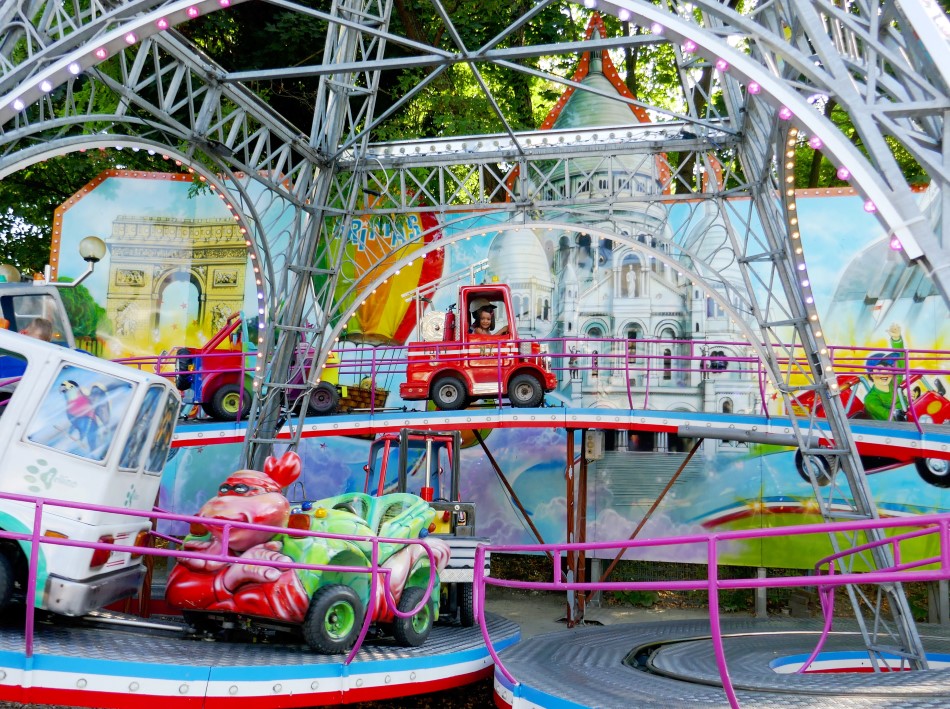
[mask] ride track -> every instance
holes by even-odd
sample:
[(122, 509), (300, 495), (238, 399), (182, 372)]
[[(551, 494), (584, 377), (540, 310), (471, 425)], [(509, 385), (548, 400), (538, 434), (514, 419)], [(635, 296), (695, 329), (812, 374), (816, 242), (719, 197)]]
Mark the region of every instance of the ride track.
[[(284, 378), (306, 322), (308, 345), (322, 350), (314, 365), (320, 367), (331, 344), (360, 301), (387, 277), (367, 277), (341, 299), (334, 291), (343, 256), (329, 223), (346, 227), (369, 210), (359, 206), (369, 190), (381, 193), (379, 214), (404, 214), (421, 210), (448, 216), (490, 209), (509, 218), (508, 229), (552, 224), (562, 231), (624, 242), (622, 223), (604, 223), (586, 207), (610, 209), (618, 202), (617, 180), (597, 195), (573, 182), (552, 183), (555, 172), (591, 172), (584, 162), (595, 156), (607, 172), (624, 168), (615, 158), (680, 156), (650, 193), (637, 196), (645, 204), (665, 193), (721, 206), (728, 225), (727, 259), (742, 273), (738, 287), (728, 283), (715, 262), (650, 246), (656, 258), (672, 258), (738, 322), (744, 312), (755, 319), (744, 334), (753, 342), (784, 342), (778, 331), (787, 328), (806, 357), (794, 373), (783, 371), (773, 353), (767, 361), (770, 379), (785, 402), (807, 390), (821, 398), (825, 418), (790, 419), (803, 457), (824, 458), (847, 479), (853, 505), (841, 512), (821, 490), (822, 471), (808, 470), (824, 519), (875, 519), (877, 513), (846, 412), (839, 400), (799, 231), (793, 186), (795, 147), (804, 140), (833, 165), (840, 180), (850, 181), (905, 258), (921, 266), (945, 300), (950, 292), (948, 233), (950, 188), (945, 118), (950, 94), (946, 16), (931, 0), (787, 1), (756, 3), (741, 13), (716, 0), (661, 4), (642, 0), (586, 0), (583, 4), (636, 26), (642, 35), (531, 47), (510, 40), (549, 9), (572, 12), (580, 3), (535, 2), (515, 9), (496, 36), (472, 37), (454, 24), (453, 11), (468, 17), (468, 6), (450, 9), (435, 0), (432, 14), (445, 28), (446, 45), (432, 46), (398, 34), (390, 2), (335, 0), (327, 13), (306, 3), (281, 0), (273, 4), (329, 24), (321, 66), (305, 66), (293, 55), (287, 65), (235, 72), (200, 51), (174, 28), (212, 12), (230, 12), (239, 0), (123, 0), (82, 3), (13, 0), (0, 8), (0, 177), (67, 151), (114, 148), (153, 149), (219, 190), (246, 236), (258, 283), (259, 313), (270, 322), (261, 334), (271, 368), (255, 380), (267, 390), (250, 415), (244, 453), (252, 467), (261, 464), (280, 434), (295, 441), (309, 421), (282, 416)], [(417, 86), (419, 92), (455, 64), (479, 77), (482, 67), (513, 69), (582, 90), (582, 83), (520, 64), (526, 58), (637, 46), (638, 42), (667, 45), (681, 113), (621, 96), (628, 107), (653, 110), (661, 119), (654, 125), (560, 134), (518, 131), (484, 81), (485, 105), (501, 126), (497, 134), (374, 143), (388, 119), (417, 93), (377, 114), (376, 97), (382, 72), (408, 63), (431, 71)], [(856, 615), (872, 614), (875, 622), (861, 628), (869, 652), (880, 653), (892, 642), (924, 669), (927, 661), (901, 590), (886, 591), (896, 632), (879, 635), (881, 604), (869, 606), (852, 594)], [(319, 80), (310, 132), (300, 131), (253, 88), (292, 75)], [(943, 210), (934, 224), (925, 216), (893, 152), (900, 145), (942, 191)], [(284, 248), (277, 249), (267, 207), (278, 198), (289, 206)], [(852, 136), (812, 103), (821, 96), (849, 114)], [(808, 434), (827, 425), (835, 444), (830, 450)], [(888, 550), (872, 550), (880, 569), (891, 565)], [(391, 46), (411, 47), (411, 58), (387, 53)], [(249, 181), (264, 186), (263, 195), (248, 189)], [(858, 541), (831, 537), (845, 547)], [(83, 98), (101, 93), (106, 103)]]
[[(636, 430), (674, 433), (684, 437), (730, 440), (788, 446), (796, 445), (792, 423), (788, 418), (733, 414), (561, 407), (514, 409), (506, 407), (490, 407), (448, 412), (438, 411), (381, 411), (376, 413), (307, 417), (302, 426), (302, 438), (361, 435), (397, 432), (403, 428), (431, 429), (435, 431), (507, 428), (539, 428)], [(913, 423), (862, 421), (851, 424), (860, 453), (865, 455), (899, 459), (926, 457), (950, 460), (950, 432), (946, 426), (922, 425), (919, 429)], [(173, 441), (174, 448), (243, 442), (247, 431), (247, 422), (221, 422), (183, 421), (177, 426)], [(827, 441), (828, 428), (819, 426), (821, 441)], [(289, 440), (290, 433), (279, 434)]]
[[(518, 408), (508, 405), (503, 392), (462, 410), (413, 409), (414, 401), (397, 408), (386, 406), (386, 393), (377, 396), (375, 382), (401, 377), (406, 363), (404, 348), (374, 348), (370, 360), (352, 350), (342, 350), (332, 367), (339, 369), (335, 379), (375, 383), (362, 393), (369, 406), (342, 414), (301, 417), (298, 409), (285, 412), (286, 425), (275, 433), (275, 441), (290, 444), (302, 438), (337, 436), (371, 436), (411, 428), (437, 431), (512, 428), (599, 429), (662, 432), (688, 439), (715, 439), (795, 448), (803, 438), (813, 450), (834, 445), (833, 431), (821, 415), (821, 403), (807, 393), (791, 402), (794, 408), (812, 415), (806, 430), (800, 418), (766, 413), (768, 394), (764, 385), (765, 373), (757, 357), (725, 356), (725, 352), (742, 352), (749, 348), (746, 343), (661, 340), (638, 340), (634, 352), (628, 340), (542, 340), (543, 349), (560, 381), (558, 389), (548, 394), (542, 408)], [(907, 410), (895, 406), (890, 417), (905, 419), (881, 421), (867, 418), (856, 390), (869, 379), (865, 362), (871, 350), (831, 347), (831, 362), (842, 386), (841, 396), (851, 417), (849, 425), (858, 453), (876, 468), (915, 462), (923, 479), (940, 487), (950, 486), (950, 478), (943, 464), (928, 467), (930, 461), (950, 461), (950, 403), (941, 392), (950, 370), (912, 368), (911, 363), (936, 364), (947, 361), (946, 352), (904, 350), (904, 365), (890, 372), (901, 378), (898, 390)], [(723, 377), (732, 384), (743, 380), (754, 392), (762, 414), (651, 409), (650, 404), (669, 390), (674, 377), (697, 389), (708, 379)], [(173, 448), (245, 442), (249, 432), (248, 423), (183, 417), (175, 431)], [(140, 358), (121, 360), (130, 366), (164, 372), (169, 378), (181, 373), (174, 357)], [(440, 358), (445, 367), (466, 366), (471, 355), (456, 349)], [(215, 368), (213, 350), (201, 368), (207, 376), (244, 373)], [(621, 382), (608, 397), (599, 390), (602, 381)], [(480, 354), (481, 366), (491, 367), (496, 358)], [(787, 370), (798, 367), (794, 356), (781, 365)], [(797, 459), (800, 474), (807, 480), (800, 453)], [(249, 371), (257, 356), (247, 355)], [(496, 366), (502, 371), (500, 348)], [(709, 356), (710, 348), (723, 356)], [(936, 388), (924, 378), (936, 380)], [(442, 343), (430, 343), (436, 350)]]

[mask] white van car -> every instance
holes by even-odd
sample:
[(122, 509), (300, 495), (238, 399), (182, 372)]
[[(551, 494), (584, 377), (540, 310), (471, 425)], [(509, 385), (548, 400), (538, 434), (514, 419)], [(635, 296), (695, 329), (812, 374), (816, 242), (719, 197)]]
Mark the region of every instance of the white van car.
[(60, 293), (60, 288), (49, 284), (19, 283), (0, 282), (0, 327), (17, 332), (24, 330), (34, 318), (41, 317), (49, 320), (52, 327), (52, 342), (72, 348), (76, 347), (73, 333)]
[[(0, 512), (0, 531), (32, 535), (37, 504), (33, 500), (11, 499), (1, 494), (43, 499), (40, 533), (45, 538), (107, 543), (122, 546), (144, 545), (151, 525), (149, 518), (56, 506), (51, 501), (58, 500), (134, 510), (152, 510), (158, 494), (161, 474), (167, 458), (180, 405), (180, 394), (165, 378), (101, 359), (79, 351), (0, 329)], [(80, 615), (136, 593), (146, 572), (139, 554), (41, 543), (38, 550), (35, 607), (67, 615)], [(0, 610), (9, 602), (17, 587), (25, 593), (31, 545), (28, 541), (0, 538)]]

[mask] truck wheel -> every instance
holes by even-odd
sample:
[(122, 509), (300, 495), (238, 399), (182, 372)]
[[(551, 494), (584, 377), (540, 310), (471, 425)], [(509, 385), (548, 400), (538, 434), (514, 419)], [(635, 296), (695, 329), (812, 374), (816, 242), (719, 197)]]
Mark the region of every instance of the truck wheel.
[(950, 488), (950, 461), (942, 459), (932, 458), (917, 458), (915, 461), (915, 466), (920, 477), (926, 482), (934, 486), (941, 488)]
[(311, 393), (308, 406), (308, 414), (318, 416), (331, 414), (336, 412), (339, 402), (339, 394), (335, 386), (325, 382), (321, 382)]
[(15, 582), (15, 574), (13, 562), (7, 554), (0, 550), (0, 611), (6, 608), (12, 598)]
[(832, 481), (834, 474), (831, 461), (827, 457), (822, 455), (812, 456), (806, 456), (802, 454), (801, 450), (797, 450), (795, 456), (795, 462), (796, 468), (799, 474), (805, 482), (811, 482), (806, 465), (812, 466), (817, 484), (821, 487), (827, 486)]
[(176, 388), (181, 391), (185, 391), (193, 387), (194, 381), (194, 374), (189, 372), (194, 366), (194, 358), (185, 356), (193, 354), (191, 350), (187, 348), (180, 348), (177, 353), (179, 359), (174, 363), (175, 368), (183, 373), (176, 375), (175, 382)]
[(458, 583), (457, 588), (459, 615), (459, 620), (462, 627), (472, 627), (475, 622), (473, 583)]
[(508, 397), (511, 404), (514, 407), (532, 408), (537, 407), (542, 403), (544, 393), (541, 386), (536, 378), (529, 374), (519, 374), (511, 379), (508, 389)]
[[(428, 637), (433, 625), (434, 614), (431, 596), (416, 614), (410, 617), (395, 617), (393, 624), (393, 634), (398, 644), (407, 647), (417, 647), (422, 645)], [(410, 611), (418, 606), (425, 596), (425, 589), (418, 587), (410, 587), (405, 589), (397, 607), (399, 611), (404, 612)]]
[(431, 399), (438, 409), (443, 410), (458, 410), (465, 407), (467, 394), (465, 387), (462, 381), (458, 378), (454, 376), (445, 376), (436, 381), (432, 388), (431, 395)]
[(347, 652), (352, 648), (360, 632), (364, 615), (362, 602), (354, 589), (342, 584), (333, 584), (320, 589), (313, 596), (302, 629), (305, 640), (312, 649), (323, 654), (339, 654)]
[(208, 404), (207, 414), (215, 419), (225, 421), (233, 421), (243, 419), (249, 414), (251, 403), (251, 395), (247, 392), (242, 393), (242, 389), (239, 385), (231, 383), (223, 386), (216, 390)]

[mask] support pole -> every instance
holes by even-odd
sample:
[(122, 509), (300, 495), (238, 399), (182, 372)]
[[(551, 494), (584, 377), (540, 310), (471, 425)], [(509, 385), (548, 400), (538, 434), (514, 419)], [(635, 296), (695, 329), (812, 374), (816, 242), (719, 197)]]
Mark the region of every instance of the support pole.
[[(576, 501), (577, 515), (576, 536), (579, 543), (587, 542), (587, 498), (588, 464), (586, 455), (581, 457), (579, 474), (577, 484), (577, 497)], [(575, 595), (574, 615), (575, 624), (583, 623), (585, 616), (586, 594), (581, 591)], [(584, 583), (586, 579), (586, 553), (581, 549), (576, 556), (576, 572), (575, 577), (578, 583)]]
[[(529, 515), (526, 509), (522, 504), (516, 493), (497, 463), (490, 451), (487, 447), (479, 431), (473, 430), (474, 436), (481, 446), (494, 470), (516, 506), (536, 538), (541, 545), (546, 544), (540, 532), (534, 524)], [(549, 552), (545, 552), (549, 559), (553, 560), (553, 555)], [(561, 576), (564, 581), (564, 575), (562, 571)]]
[[(570, 544), (575, 542), (575, 487), (574, 464), (574, 429), (568, 428), (566, 445), (567, 453), (567, 460), (565, 476), (566, 492), (566, 542)], [(566, 553), (567, 571), (568, 581), (577, 580), (576, 567), (576, 552), (570, 551)], [(567, 608), (567, 626), (572, 628), (575, 622), (574, 604), (571, 600), (571, 593), (569, 590)], [(586, 445), (587, 430), (582, 430), (582, 446)]]
[[(705, 439), (699, 438), (696, 442), (688, 454), (649, 509), (630, 536), (628, 540), (634, 540), (645, 525), (690, 461), (694, 455), (701, 447)], [(619, 562), (625, 552), (621, 550), (614, 559), (600, 578), (600, 582), (605, 582)]]

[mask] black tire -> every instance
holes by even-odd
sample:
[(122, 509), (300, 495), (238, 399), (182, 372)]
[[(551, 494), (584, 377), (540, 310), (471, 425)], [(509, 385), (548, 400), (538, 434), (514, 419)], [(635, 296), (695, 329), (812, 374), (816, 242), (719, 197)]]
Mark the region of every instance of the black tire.
[[(821, 455), (807, 456), (807, 460), (814, 470), (816, 481), (819, 487), (827, 486), (833, 480), (834, 474), (831, 461), (828, 457)], [(799, 474), (804, 481), (810, 483), (811, 481), (806, 466), (806, 457), (799, 449), (795, 455), (795, 465)]]
[(515, 376), (510, 380), (508, 388), (508, 397), (510, 402), (513, 407), (524, 408), (532, 408), (540, 406), (543, 400), (544, 393), (541, 385), (535, 377), (529, 374), (522, 373)]
[(242, 393), (242, 388), (238, 384), (230, 383), (222, 386), (215, 391), (209, 403), (203, 405), (207, 414), (216, 420), (231, 421), (245, 419), (249, 413), (251, 405), (251, 395), (246, 391)]
[(437, 408), (441, 410), (459, 410), (465, 408), (467, 401), (467, 392), (464, 384), (461, 379), (455, 376), (443, 376), (436, 381), (432, 386), (431, 393), (431, 399)]
[(13, 595), (15, 584), (15, 570), (14, 563), (3, 549), (0, 549), (0, 611), (4, 610), (9, 604)]
[(915, 461), (915, 466), (920, 477), (927, 483), (939, 488), (950, 488), (950, 461), (942, 459), (932, 458), (917, 458)]
[(319, 416), (328, 415), (336, 412), (339, 404), (339, 393), (336, 387), (326, 382), (322, 382), (311, 392), (307, 410), (310, 415)]
[(310, 605), (302, 627), (302, 631), (306, 642), (314, 651), (326, 654), (340, 654), (348, 652), (353, 646), (360, 632), (364, 617), (364, 610), (361, 599), (353, 588), (342, 584), (333, 584), (317, 590), (311, 599)]
[(474, 600), (474, 591), (472, 583), (457, 583), (457, 591), (459, 620), (462, 627), (472, 627), (475, 623)]
[(178, 357), (174, 368), (183, 373), (176, 375), (175, 383), (178, 390), (183, 391), (191, 389), (194, 383), (194, 373), (184, 373), (186, 370), (190, 370), (194, 367), (195, 359), (187, 355), (191, 355), (192, 351), (187, 348), (180, 348), (177, 353)]
[[(395, 617), (393, 624), (393, 634), (397, 643), (402, 646), (409, 647), (417, 647), (422, 645), (430, 634), (434, 620), (434, 610), (431, 596), (416, 614), (410, 617)], [(425, 589), (418, 587), (410, 587), (405, 589), (397, 607), (399, 611), (404, 612), (410, 611), (418, 606), (422, 601), (425, 595)]]

